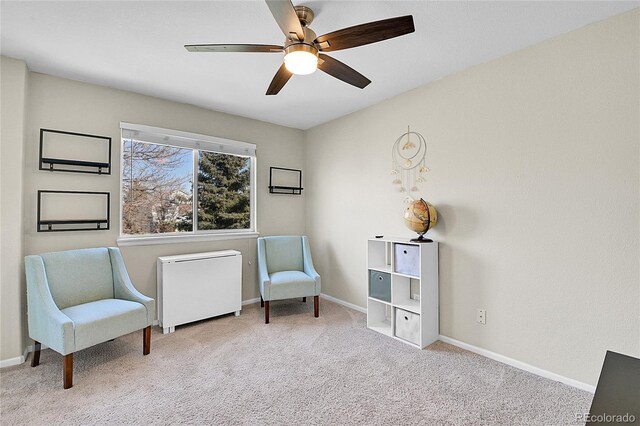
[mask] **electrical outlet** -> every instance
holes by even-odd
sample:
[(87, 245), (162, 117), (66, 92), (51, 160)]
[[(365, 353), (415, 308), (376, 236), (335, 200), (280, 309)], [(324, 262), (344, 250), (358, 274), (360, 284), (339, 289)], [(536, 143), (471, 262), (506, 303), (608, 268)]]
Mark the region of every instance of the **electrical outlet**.
[(485, 325), (486, 323), (486, 310), (484, 309), (477, 309), (477, 313), (476, 318), (477, 323)]

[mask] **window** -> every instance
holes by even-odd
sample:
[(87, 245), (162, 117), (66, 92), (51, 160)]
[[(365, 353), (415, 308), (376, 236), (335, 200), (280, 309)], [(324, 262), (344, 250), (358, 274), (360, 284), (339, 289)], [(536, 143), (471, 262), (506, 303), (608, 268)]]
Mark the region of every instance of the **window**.
[(164, 236), (222, 235), (232, 233), (255, 233), (255, 184), (254, 180), (255, 156), (255, 145), (213, 137), (126, 123), (121, 123), (122, 133), (121, 178), (121, 234), (124, 240)]

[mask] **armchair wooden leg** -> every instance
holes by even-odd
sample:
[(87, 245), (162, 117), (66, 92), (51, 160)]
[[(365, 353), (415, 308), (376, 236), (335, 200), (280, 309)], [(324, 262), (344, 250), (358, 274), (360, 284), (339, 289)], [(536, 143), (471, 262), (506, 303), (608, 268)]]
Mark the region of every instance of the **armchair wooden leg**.
[(315, 295), (317, 296), (314, 296), (314, 317), (318, 318), (319, 316), (319, 295)]
[(265, 301), (264, 303), (265, 311), (265, 324), (269, 324), (269, 301)]
[(306, 297), (303, 297), (302, 300), (303, 303), (306, 303)]
[(73, 353), (64, 356), (63, 367), (63, 380), (64, 386), (63, 384), (64, 389), (70, 389), (73, 385)]
[(264, 301), (262, 297), (262, 295), (260, 299), (261, 303), (261, 308), (264, 308), (265, 304), (264, 305)]
[(34, 367), (38, 366), (40, 357), (41, 346), (40, 342), (36, 341), (34, 341), (34, 349), (32, 355), (31, 366)]
[(149, 326), (143, 329), (143, 355), (147, 355), (150, 353), (151, 333), (151, 327)]

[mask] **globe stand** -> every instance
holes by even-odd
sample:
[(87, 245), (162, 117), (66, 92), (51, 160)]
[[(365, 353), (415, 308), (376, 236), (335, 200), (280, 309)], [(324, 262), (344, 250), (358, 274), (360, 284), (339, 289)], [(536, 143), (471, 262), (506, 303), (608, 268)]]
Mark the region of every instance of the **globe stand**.
[(425, 243), (431, 243), (434, 241), (430, 239), (424, 237), (424, 234), (420, 234), (418, 238), (412, 239), (411, 238), (410, 242)]

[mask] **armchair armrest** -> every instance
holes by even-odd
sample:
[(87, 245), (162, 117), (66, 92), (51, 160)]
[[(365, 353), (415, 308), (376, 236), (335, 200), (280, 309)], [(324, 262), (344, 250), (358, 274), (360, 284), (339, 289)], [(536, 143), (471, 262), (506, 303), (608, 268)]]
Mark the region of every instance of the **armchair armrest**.
[(263, 300), (270, 300), (270, 279), (267, 268), (266, 257), (265, 251), (266, 253), (265, 243), (262, 238), (258, 238), (257, 252), (258, 262), (258, 275), (260, 290)]
[(71, 319), (60, 311), (53, 299), (49, 288), (43, 260), (39, 255), (25, 256), (25, 270), (27, 282), (28, 320), (29, 337), (64, 355), (74, 352), (75, 348), (74, 325)]
[(115, 298), (120, 299), (137, 302), (143, 304), (147, 311), (147, 324), (152, 325), (155, 313), (155, 300), (146, 296), (141, 293), (134, 287), (126, 270), (122, 256), (118, 248), (108, 247), (113, 272), (114, 294)]
[(312, 260), (310, 248), (307, 236), (302, 236), (303, 252), (303, 265), (305, 274), (309, 275), (315, 282), (315, 294), (319, 295), (321, 291), (321, 280), (320, 276), (315, 269)]

